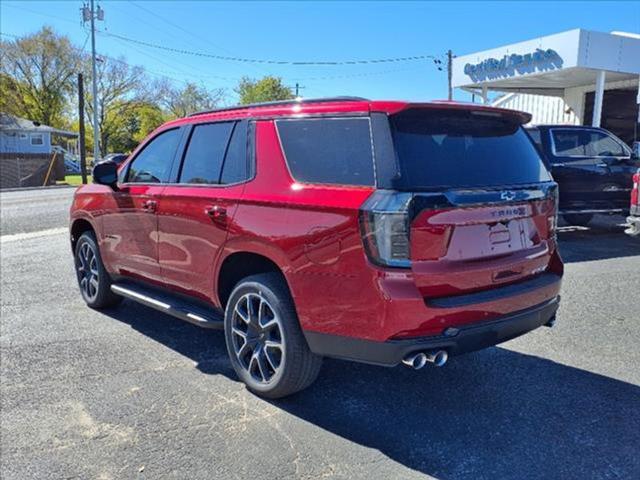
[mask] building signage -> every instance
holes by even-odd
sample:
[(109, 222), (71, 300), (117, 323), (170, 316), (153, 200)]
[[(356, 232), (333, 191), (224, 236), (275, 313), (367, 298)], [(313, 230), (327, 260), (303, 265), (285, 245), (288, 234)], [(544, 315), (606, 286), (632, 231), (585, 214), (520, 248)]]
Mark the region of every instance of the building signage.
[(559, 54), (553, 49), (542, 50), (537, 48), (535, 52), (520, 55), (516, 54), (504, 55), (501, 59), (491, 58), (486, 59), (479, 63), (475, 64), (467, 63), (464, 67), (464, 73), (470, 77), (475, 81), (479, 80), (490, 79), (513, 76), (517, 74), (524, 74), (557, 69), (562, 68), (563, 61)]

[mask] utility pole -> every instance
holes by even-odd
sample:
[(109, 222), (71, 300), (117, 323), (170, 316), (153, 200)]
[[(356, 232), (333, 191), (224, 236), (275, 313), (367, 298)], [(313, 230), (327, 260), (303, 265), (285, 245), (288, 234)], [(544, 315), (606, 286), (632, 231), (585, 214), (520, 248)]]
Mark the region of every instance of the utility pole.
[(85, 4), (82, 9), (83, 22), (90, 21), (91, 29), (92, 64), (92, 85), (93, 107), (93, 123), (94, 145), (94, 162), (97, 162), (100, 157), (100, 144), (99, 146), (100, 135), (98, 123), (98, 110), (97, 87), (96, 49), (95, 44), (95, 20), (104, 20), (104, 12), (99, 5), (96, 10), (94, 3), (95, 0), (90, 0), (90, 8)]
[(79, 139), (80, 161), (81, 175), (83, 184), (87, 184), (86, 160), (85, 141), (84, 107), (84, 94), (83, 77), (82, 73), (78, 73), (78, 105), (79, 127)]
[(447, 52), (447, 62), (448, 84), (448, 99), (450, 102), (453, 98), (452, 77), (452, 61), (453, 57), (452, 50), (449, 49)]
[(298, 98), (299, 98), (299, 90), (306, 88), (304, 86), (300, 86), (298, 82), (296, 82), (295, 87), (295, 97)]

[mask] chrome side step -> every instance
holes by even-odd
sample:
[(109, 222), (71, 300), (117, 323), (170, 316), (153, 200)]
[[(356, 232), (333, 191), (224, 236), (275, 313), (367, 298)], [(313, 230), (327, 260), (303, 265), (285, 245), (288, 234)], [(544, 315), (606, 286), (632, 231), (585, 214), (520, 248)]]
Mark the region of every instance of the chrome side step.
[(224, 322), (222, 316), (214, 310), (209, 310), (200, 306), (177, 297), (159, 292), (136, 285), (128, 284), (112, 284), (111, 289), (114, 293), (162, 312), (193, 324), (204, 328), (215, 329), (224, 329)]

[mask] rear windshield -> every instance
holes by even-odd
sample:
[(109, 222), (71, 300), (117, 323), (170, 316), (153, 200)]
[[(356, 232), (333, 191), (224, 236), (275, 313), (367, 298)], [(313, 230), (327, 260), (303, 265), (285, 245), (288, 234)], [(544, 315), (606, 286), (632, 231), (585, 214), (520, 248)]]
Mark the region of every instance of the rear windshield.
[(398, 177), (392, 181), (394, 187), (400, 189), (419, 189), (439, 187), (470, 187), (527, 184), (552, 180), (530, 138), (515, 120), (498, 114), (467, 111), (411, 109), (390, 117), (391, 128), (398, 162)]

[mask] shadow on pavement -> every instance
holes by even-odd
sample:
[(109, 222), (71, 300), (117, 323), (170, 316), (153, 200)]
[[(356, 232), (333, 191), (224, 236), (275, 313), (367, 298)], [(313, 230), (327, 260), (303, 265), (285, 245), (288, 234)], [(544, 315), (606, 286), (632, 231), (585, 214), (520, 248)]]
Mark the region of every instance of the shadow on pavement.
[(561, 220), (559, 224), (558, 235), (561, 256), (566, 263), (605, 259), (640, 255), (640, 237), (631, 237), (624, 233), (624, 217), (618, 216), (609, 216), (597, 215), (587, 227), (568, 225)]
[[(640, 387), (586, 371), (501, 348), (492, 348), (481, 352), (455, 358), (443, 369), (429, 368), (417, 372), (401, 367), (390, 369), (327, 359), (317, 382), (303, 393), (271, 403), (292, 415), (354, 443), (376, 450), (404, 466), (440, 479), (521, 478), (640, 478)], [(236, 379), (228, 361), (222, 332), (203, 330), (126, 301), (122, 307), (108, 312), (111, 316), (196, 362), (198, 369), (207, 374), (221, 374)]]

